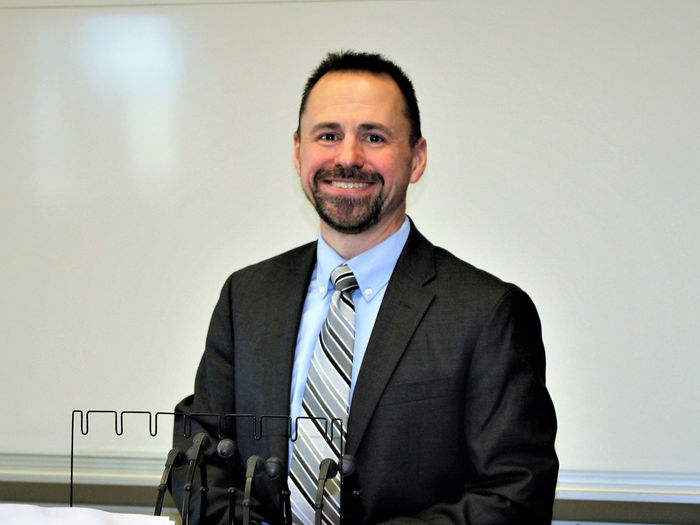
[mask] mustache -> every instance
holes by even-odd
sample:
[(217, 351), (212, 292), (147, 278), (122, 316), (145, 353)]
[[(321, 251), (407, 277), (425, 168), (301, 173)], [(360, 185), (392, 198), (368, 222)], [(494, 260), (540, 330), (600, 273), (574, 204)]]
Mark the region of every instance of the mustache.
[(328, 178), (343, 179), (349, 179), (360, 182), (369, 183), (377, 183), (384, 184), (384, 180), (381, 174), (375, 171), (365, 170), (356, 166), (348, 167), (337, 165), (330, 168), (320, 168), (314, 175), (314, 183), (317, 184), (323, 180)]

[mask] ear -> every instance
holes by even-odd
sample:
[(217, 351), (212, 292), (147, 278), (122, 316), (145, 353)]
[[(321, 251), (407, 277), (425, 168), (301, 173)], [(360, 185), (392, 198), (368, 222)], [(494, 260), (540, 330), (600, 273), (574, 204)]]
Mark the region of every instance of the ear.
[(410, 182), (413, 183), (417, 182), (422, 176), (425, 170), (427, 163), (427, 143), (425, 138), (421, 137), (412, 149), (411, 169)]
[(294, 131), (293, 135), (294, 149), (294, 163), (296, 171), (299, 176), (301, 175), (300, 152), (300, 143), (298, 131)]

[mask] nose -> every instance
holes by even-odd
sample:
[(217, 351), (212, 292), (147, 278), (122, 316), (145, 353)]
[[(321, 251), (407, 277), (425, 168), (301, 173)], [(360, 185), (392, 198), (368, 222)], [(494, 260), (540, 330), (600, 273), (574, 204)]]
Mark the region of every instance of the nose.
[(336, 164), (347, 168), (354, 167), (362, 167), (364, 164), (364, 159), (361, 142), (357, 140), (354, 136), (348, 135), (341, 141), (338, 147), (336, 158)]

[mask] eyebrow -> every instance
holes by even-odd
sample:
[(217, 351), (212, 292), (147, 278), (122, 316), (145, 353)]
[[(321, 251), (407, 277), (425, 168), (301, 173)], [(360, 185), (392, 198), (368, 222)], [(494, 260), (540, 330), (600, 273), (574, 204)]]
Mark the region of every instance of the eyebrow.
[(324, 129), (335, 130), (340, 129), (340, 125), (338, 123), (332, 122), (323, 122), (315, 124), (310, 131), (312, 134), (315, 133), (320, 130)]
[(360, 130), (365, 131), (377, 130), (381, 132), (390, 136), (394, 136), (392, 130), (388, 127), (382, 124), (378, 123), (373, 123), (369, 123), (361, 124), (360, 126)]

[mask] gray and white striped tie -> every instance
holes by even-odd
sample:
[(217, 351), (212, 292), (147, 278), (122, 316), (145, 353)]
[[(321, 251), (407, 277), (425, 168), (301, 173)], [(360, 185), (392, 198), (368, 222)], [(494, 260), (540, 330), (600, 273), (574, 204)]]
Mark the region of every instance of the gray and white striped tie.
[[(302, 403), (302, 408), (297, 427), (297, 437), (294, 447), (290, 471), (290, 487), (292, 508), (295, 524), (314, 524), (314, 502), (321, 461), (326, 458), (338, 459), (343, 452), (348, 414), (355, 328), (355, 315), (352, 293), (359, 286), (350, 268), (344, 264), (334, 269), (330, 276), (335, 289), (331, 299), (328, 315), (320, 333), (313, 355)], [(340, 520), (340, 483), (336, 477), (326, 483), (326, 496), (323, 508), (323, 523), (338, 524)]]

